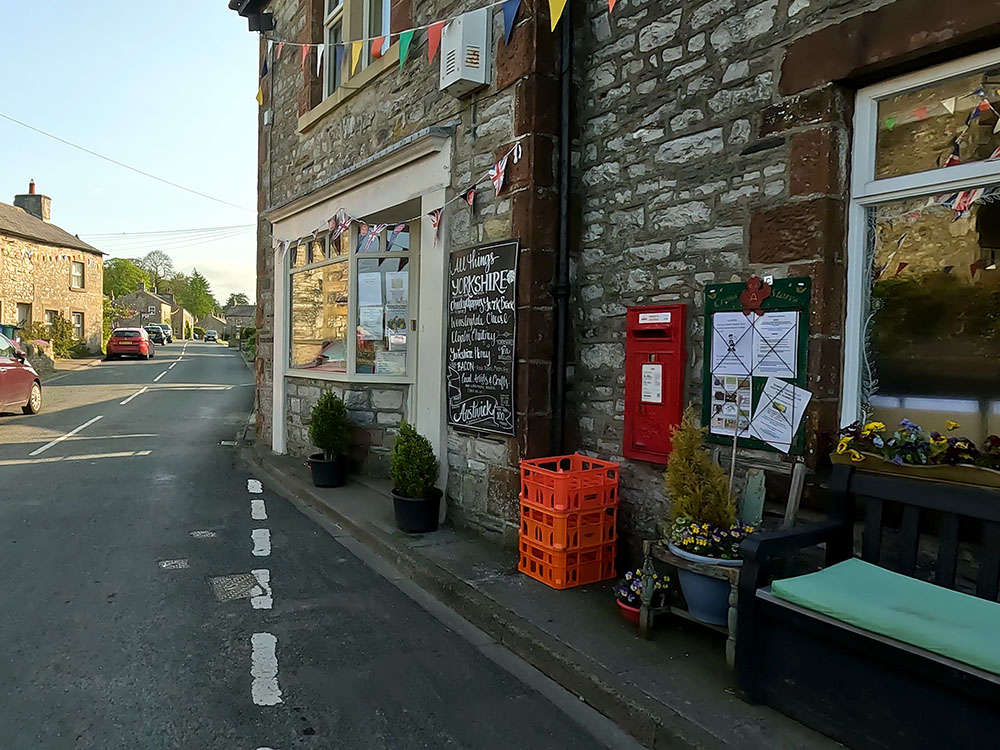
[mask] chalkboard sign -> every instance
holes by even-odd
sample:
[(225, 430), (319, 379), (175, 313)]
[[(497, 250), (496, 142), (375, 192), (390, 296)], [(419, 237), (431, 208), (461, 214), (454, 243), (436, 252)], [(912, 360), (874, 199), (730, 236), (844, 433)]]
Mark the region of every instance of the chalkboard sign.
[(515, 435), (514, 388), (515, 376), (516, 304), (516, 271), (519, 243), (512, 241), (452, 252), (450, 260), (447, 354), (447, 399), (448, 421), (454, 426), (509, 435)]

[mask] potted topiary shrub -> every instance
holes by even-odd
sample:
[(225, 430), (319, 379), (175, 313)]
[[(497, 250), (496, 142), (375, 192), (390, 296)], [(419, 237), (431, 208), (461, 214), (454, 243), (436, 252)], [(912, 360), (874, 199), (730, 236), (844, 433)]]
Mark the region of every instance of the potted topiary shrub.
[(436, 530), (442, 492), (434, 486), (439, 474), (439, 463), (435, 456), (430, 442), (416, 431), (413, 426), (404, 421), (401, 425), (390, 455), (390, 478), (392, 482), (392, 493), (397, 528), (408, 533), (423, 533)]
[[(743, 565), (739, 553), (740, 542), (755, 529), (738, 522), (736, 502), (725, 473), (702, 448), (702, 431), (693, 407), (688, 407), (680, 424), (673, 430), (672, 449), (665, 476), (665, 484), (671, 506), (670, 518), (663, 526), (669, 549), (680, 558), (706, 566), (737, 567)], [(691, 615), (704, 622), (719, 625), (726, 625), (730, 588), (729, 581), (678, 567), (678, 578)]]
[(342, 400), (331, 391), (324, 391), (312, 409), (309, 427), (310, 440), (321, 452), (310, 455), (308, 463), (314, 485), (320, 487), (341, 487), (346, 481), (346, 458), (344, 454), (351, 445), (351, 427), (346, 408)]

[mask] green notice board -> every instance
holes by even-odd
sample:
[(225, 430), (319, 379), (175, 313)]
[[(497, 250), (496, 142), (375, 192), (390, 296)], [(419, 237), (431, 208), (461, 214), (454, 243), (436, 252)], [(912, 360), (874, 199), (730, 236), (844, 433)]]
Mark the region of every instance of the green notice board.
[[(774, 451), (779, 450), (769, 443), (749, 435), (750, 421), (755, 414), (766, 382), (771, 376), (806, 390), (811, 280), (807, 277), (773, 280), (769, 294), (760, 304), (761, 316), (743, 314), (744, 306), (741, 296), (747, 289), (746, 283), (715, 284), (707, 287), (705, 293), (705, 315), (702, 424), (708, 428), (707, 441), (731, 445), (739, 429), (738, 446)], [(804, 445), (803, 428), (801, 422), (791, 439), (789, 454), (802, 454)]]

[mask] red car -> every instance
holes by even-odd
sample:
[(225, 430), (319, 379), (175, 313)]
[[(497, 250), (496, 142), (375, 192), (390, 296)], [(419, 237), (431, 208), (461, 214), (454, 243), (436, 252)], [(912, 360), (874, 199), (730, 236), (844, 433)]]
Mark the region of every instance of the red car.
[(118, 328), (113, 331), (107, 345), (107, 360), (113, 360), (123, 356), (134, 356), (151, 360), (155, 356), (154, 344), (146, 330), (142, 328)]
[(19, 408), (26, 414), (35, 414), (41, 410), (42, 402), (41, 384), (37, 373), (28, 361), (23, 351), (13, 342), (0, 334), (0, 413), (6, 409)]

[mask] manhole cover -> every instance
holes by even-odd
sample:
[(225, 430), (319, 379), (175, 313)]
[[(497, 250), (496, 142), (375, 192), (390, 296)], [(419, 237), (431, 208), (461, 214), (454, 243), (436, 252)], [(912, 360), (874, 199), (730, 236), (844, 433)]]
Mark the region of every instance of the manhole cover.
[(249, 598), (264, 594), (256, 578), (252, 573), (236, 575), (215, 577), (209, 579), (210, 584), (217, 599), (222, 602)]
[(161, 569), (186, 569), (189, 567), (187, 559), (177, 559), (175, 560), (161, 560), (158, 564)]
[(189, 532), (190, 536), (196, 539), (204, 539), (217, 537), (215, 531), (205, 530), (197, 530)]
[(236, 446), (238, 445), (237, 441), (231, 440), (224, 440), (219, 443), (222, 446)]

